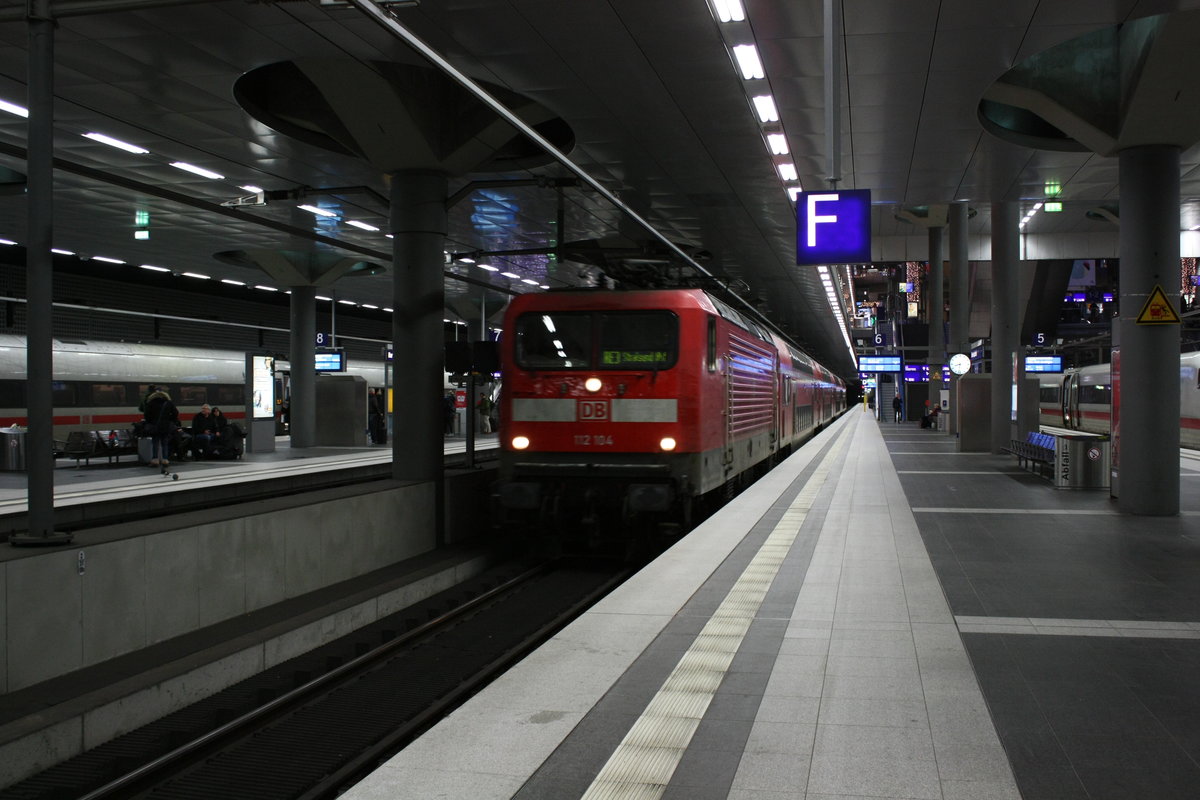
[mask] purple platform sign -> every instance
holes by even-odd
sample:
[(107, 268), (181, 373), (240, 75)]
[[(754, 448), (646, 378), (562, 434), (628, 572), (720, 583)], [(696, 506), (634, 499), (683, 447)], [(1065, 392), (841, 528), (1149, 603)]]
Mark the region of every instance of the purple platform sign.
[(797, 197), (797, 265), (809, 265), (871, 262), (870, 245), (870, 190), (831, 190), (800, 193)]

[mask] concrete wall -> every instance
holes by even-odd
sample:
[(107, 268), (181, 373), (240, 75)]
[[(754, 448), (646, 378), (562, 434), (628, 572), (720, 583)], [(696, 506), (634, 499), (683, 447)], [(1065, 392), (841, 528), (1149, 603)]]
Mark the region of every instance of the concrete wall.
[(197, 523), (193, 515), (182, 517), (173, 528), (169, 517), (158, 522), (163, 528), (151, 534), (90, 543), (84, 534), (69, 548), (0, 563), (0, 689), (7, 693), (353, 577), (430, 550), (434, 545), (433, 486), (409, 485), (344, 496), (317, 495), (325, 498), (287, 507), (267, 507), (261, 512)]

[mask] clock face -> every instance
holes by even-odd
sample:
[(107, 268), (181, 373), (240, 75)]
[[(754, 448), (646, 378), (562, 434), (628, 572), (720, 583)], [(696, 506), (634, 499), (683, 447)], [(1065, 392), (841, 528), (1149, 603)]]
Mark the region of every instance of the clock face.
[(971, 367), (971, 362), (969, 356), (960, 353), (952, 356), (949, 361), (949, 367), (952, 372), (957, 375), (962, 375), (969, 371)]

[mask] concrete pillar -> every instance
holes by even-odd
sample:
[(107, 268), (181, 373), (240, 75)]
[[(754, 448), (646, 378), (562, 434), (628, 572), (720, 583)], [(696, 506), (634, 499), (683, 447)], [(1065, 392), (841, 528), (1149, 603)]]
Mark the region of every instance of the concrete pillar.
[(443, 321), (444, 293), (442, 267), (446, 222), (447, 176), (438, 172), (403, 172), (391, 176), (391, 230), (393, 234), (393, 347), (397, 389), (394, 398), (394, 423), (392, 475), (396, 479), (435, 483), (438, 488), (436, 509), (441, 520), (443, 445), (441, 406), (443, 375)]
[[(968, 210), (966, 202), (957, 202), (950, 205), (949, 214), (950, 307), (950, 337), (947, 349), (949, 354), (960, 353), (969, 354), (969, 302), (968, 283), (969, 279), (968, 258)], [(954, 406), (954, 392), (951, 392), (951, 407), (948, 414), (950, 433), (956, 435), (958, 431), (957, 410)]]
[[(944, 294), (943, 253), (943, 227), (930, 227), (928, 231), (929, 255), (929, 272), (927, 304), (929, 325), (928, 332), (928, 347), (926, 363), (929, 367), (929, 400), (931, 409), (939, 406), (943, 384), (942, 379), (942, 365), (945, 361)], [(945, 419), (940, 417), (940, 430), (946, 430)]]
[(1159, 285), (1178, 311), (1180, 296), (1180, 224), (1180, 149), (1174, 146), (1158, 145), (1129, 148), (1119, 153), (1121, 224), (1119, 251), (1120, 259), (1120, 345), (1121, 349), (1120, 438), (1120, 491), (1117, 504), (1121, 512), (1153, 516), (1178, 515), (1180, 494), (1179, 440), (1180, 399), (1179, 384), (1180, 325), (1173, 324), (1138, 325), (1135, 320), (1155, 287)]
[(991, 401), (991, 434), (992, 452), (998, 454), (1008, 447), (1013, 436), (1012, 410), (1013, 358), (1019, 333), (1017, 323), (1017, 286), (1019, 262), (1019, 208), (1013, 203), (994, 203), (992, 207), (992, 308), (991, 362), (992, 372)]
[(52, 295), (53, 197), (54, 27), (49, 0), (33, 0), (29, 3), (28, 30), (28, 151), (27, 162), (28, 228), (26, 251), (27, 304), (26, 309), (27, 431), (24, 445), (27, 472), (28, 532), (9, 539), (14, 544), (57, 544), (69, 542), (72, 536), (54, 532), (53, 387)]
[(311, 285), (292, 286), (290, 300), (290, 333), (289, 346), (290, 380), (289, 429), (291, 445), (294, 449), (316, 446), (316, 420), (317, 416), (315, 382), (316, 287)]

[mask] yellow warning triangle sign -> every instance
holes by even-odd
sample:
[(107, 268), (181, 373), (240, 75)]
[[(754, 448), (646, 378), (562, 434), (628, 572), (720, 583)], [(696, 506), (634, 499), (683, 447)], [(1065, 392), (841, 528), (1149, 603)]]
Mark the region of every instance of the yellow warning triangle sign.
[(1136, 323), (1140, 325), (1157, 324), (1180, 324), (1181, 319), (1160, 285), (1156, 285), (1136, 319)]

